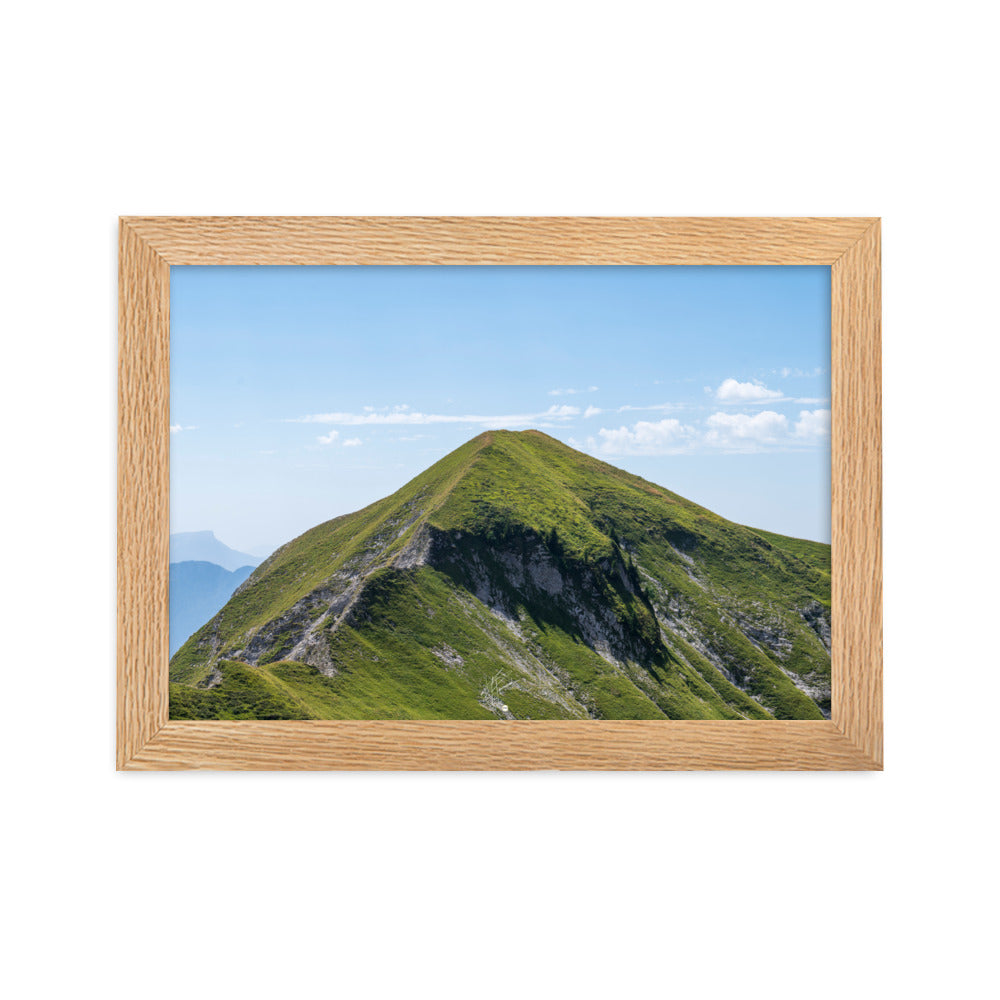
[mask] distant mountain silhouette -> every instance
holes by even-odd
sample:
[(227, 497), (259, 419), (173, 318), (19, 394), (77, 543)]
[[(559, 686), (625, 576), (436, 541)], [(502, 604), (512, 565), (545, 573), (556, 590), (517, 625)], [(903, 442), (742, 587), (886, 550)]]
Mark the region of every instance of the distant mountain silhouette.
[(170, 539), (170, 563), (177, 563), (191, 561), (210, 562), (227, 570), (233, 571), (245, 566), (255, 567), (263, 561), (262, 557), (234, 550), (218, 540), (212, 531), (172, 533)]
[(185, 561), (170, 564), (170, 638), (169, 646), (171, 657), (195, 631), (208, 619), (214, 616), (228, 601), (237, 587), (247, 579), (253, 570), (253, 566), (245, 565), (231, 572), (218, 565), (204, 561)]

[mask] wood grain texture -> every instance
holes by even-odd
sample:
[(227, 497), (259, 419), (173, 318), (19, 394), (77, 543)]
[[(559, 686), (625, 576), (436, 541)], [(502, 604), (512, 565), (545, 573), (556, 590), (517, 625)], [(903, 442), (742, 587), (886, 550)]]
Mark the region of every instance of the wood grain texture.
[(476, 770), (480, 769), (711, 770), (734, 769), (781, 770), (873, 769), (877, 766), (830, 722), (579, 721), (377, 722), (187, 722), (169, 721), (127, 765), (130, 770), (191, 768), (273, 770)]
[[(879, 225), (874, 219), (128, 218), (121, 220), (119, 300), (118, 697), (118, 768), (132, 770), (181, 769), (657, 769), (875, 770), (882, 767), (880, 330)], [(820, 264), (831, 265), (832, 329), (833, 707), (832, 722), (221, 722), (168, 722), (169, 404), (169, 265), (176, 264)]]
[(832, 337), (831, 397), (832, 411), (832, 639), (832, 720), (861, 749), (881, 765), (883, 757), (882, 714), (881, 337), (880, 228), (876, 223), (831, 267)]
[(169, 265), (125, 225), (119, 227), (119, 306), (117, 516), (117, 757), (119, 768), (142, 748), (168, 718), (169, 478)]
[(533, 218), (529, 217), (407, 218), (377, 217), (355, 218), (197, 217), (164, 219), (133, 217), (123, 221), (171, 264), (315, 264), (830, 264), (870, 228), (873, 219), (739, 218)]

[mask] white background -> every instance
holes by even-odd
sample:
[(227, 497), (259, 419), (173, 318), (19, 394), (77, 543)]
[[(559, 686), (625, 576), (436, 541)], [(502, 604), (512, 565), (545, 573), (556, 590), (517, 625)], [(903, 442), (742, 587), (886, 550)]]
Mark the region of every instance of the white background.
[[(4, 441), (3, 710), (4, 961), (0, 969), (11, 997), (579, 996), (981, 997), (996, 986), (987, 953), (995, 946), (996, 504), (996, 81), (987, 4), (519, 4), (218, 4), (20, 4), (4, 17), (2, 391)], [(117, 214), (870, 214), (884, 217), (886, 762), (883, 775), (334, 775), (116, 774), (113, 769), (114, 415)]]

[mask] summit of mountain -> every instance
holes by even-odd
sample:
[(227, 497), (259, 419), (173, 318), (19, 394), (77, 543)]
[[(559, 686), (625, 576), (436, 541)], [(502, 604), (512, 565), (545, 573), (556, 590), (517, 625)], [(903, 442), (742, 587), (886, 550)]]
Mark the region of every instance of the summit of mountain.
[(440, 460), (387, 498), (317, 526), (277, 550), (254, 570), (221, 611), (190, 638), (171, 660), (171, 716), (177, 718), (822, 718), (830, 713), (830, 547), (737, 525), (665, 488), (575, 450), (538, 430), (483, 432)]

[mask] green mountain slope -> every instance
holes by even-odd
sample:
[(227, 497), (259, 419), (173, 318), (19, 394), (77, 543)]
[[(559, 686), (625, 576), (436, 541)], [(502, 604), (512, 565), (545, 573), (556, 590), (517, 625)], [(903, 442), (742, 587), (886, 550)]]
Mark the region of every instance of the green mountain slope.
[(738, 526), (669, 491), (580, 453), (538, 431), (484, 433), (453, 452), (394, 494), (360, 511), (323, 523), (276, 551), (171, 659), (171, 718), (817, 718), (829, 713), (830, 547)]

